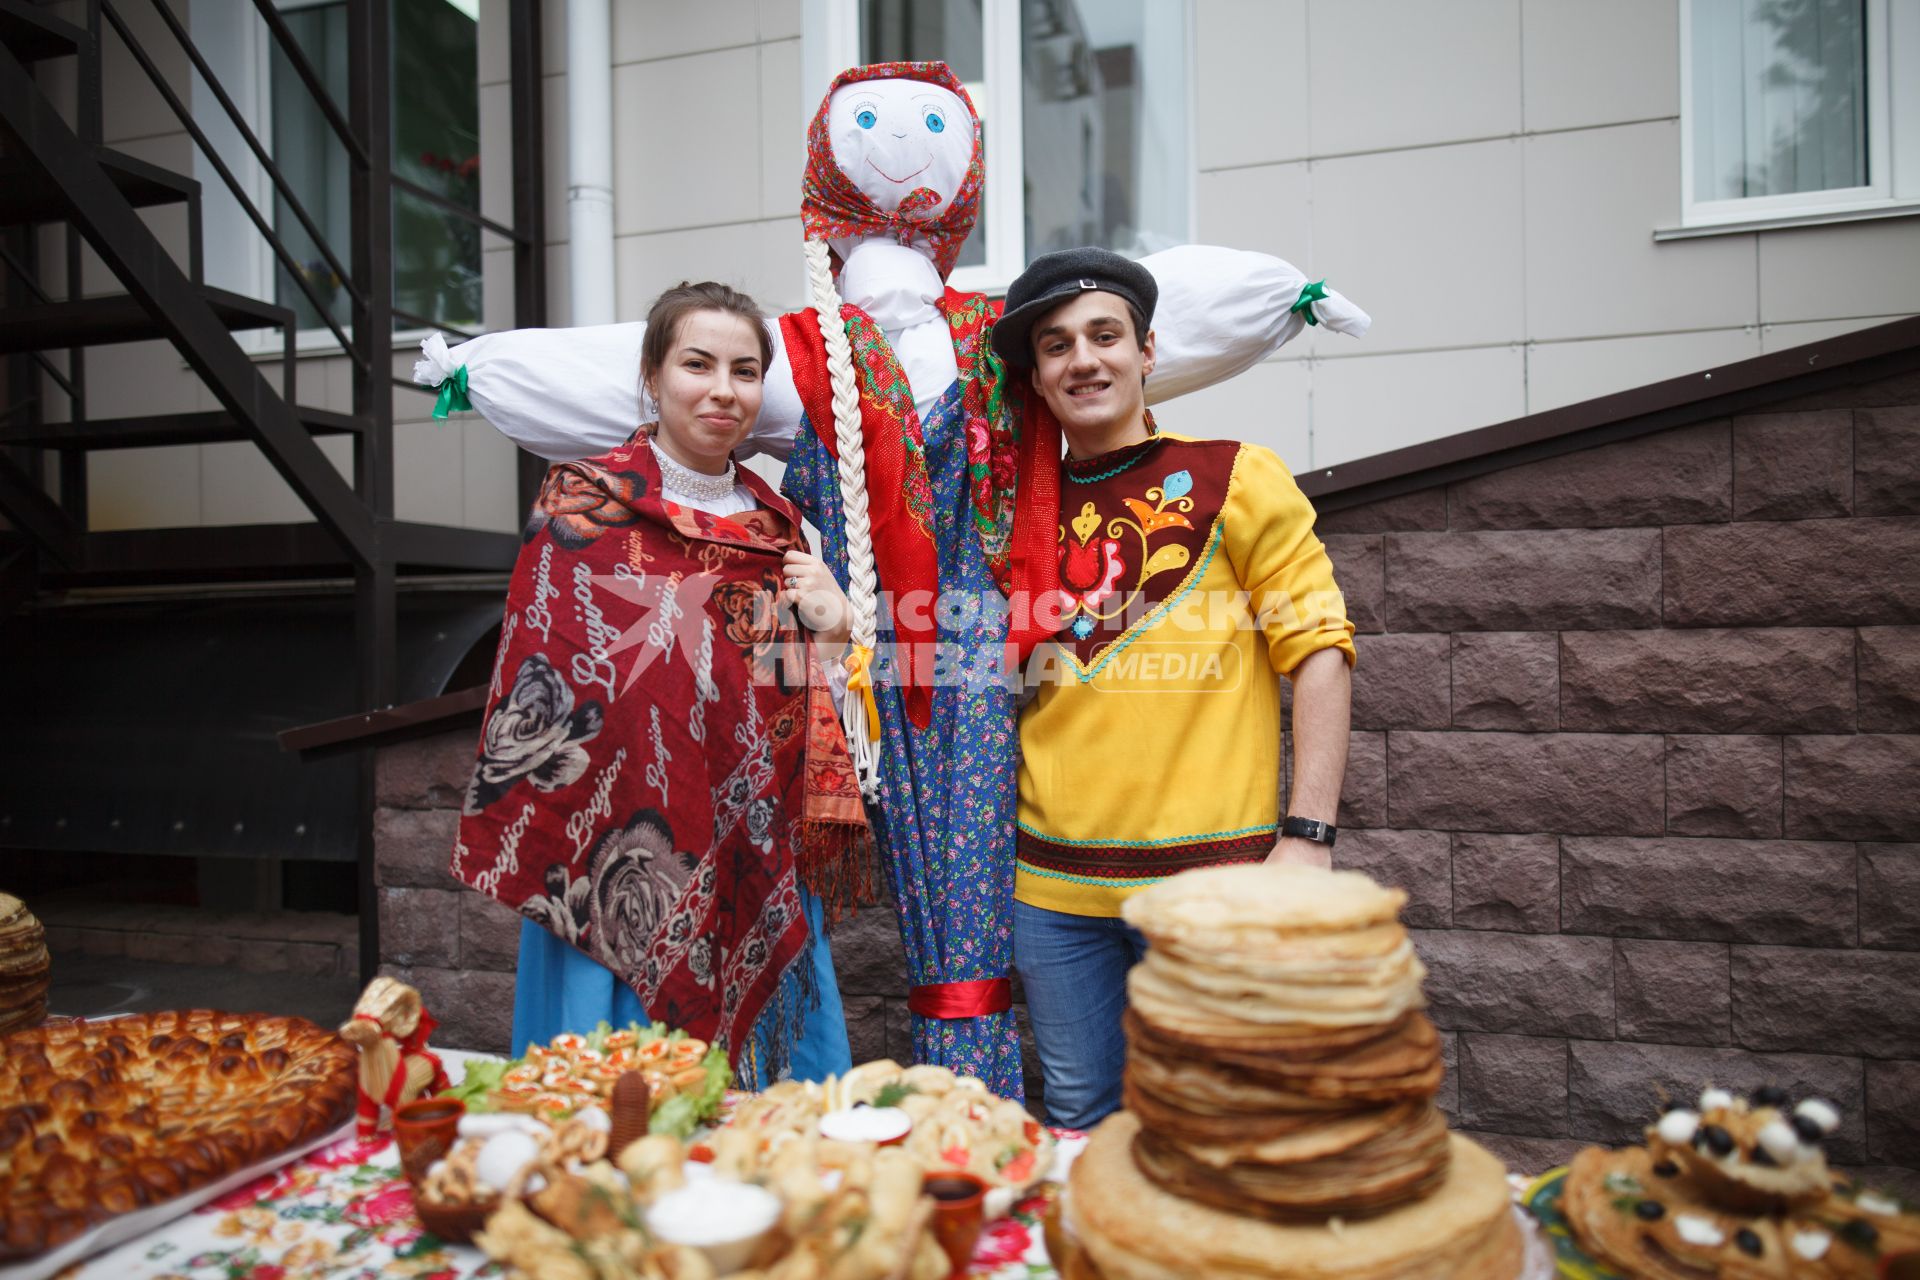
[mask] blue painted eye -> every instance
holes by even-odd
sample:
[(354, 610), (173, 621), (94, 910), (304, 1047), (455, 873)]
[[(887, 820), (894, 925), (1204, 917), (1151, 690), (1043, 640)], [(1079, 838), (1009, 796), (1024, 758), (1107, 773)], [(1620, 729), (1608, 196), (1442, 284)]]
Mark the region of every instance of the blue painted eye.
[(943, 132), (945, 127), (944, 118), (937, 112), (929, 111), (925, 117), (926, 127), (932, 132), (936, 134)]
[(856, 116), (856, 121), (861, 128), (871, 130), (878, 121), (875, 112), (870, 109), (863, 109)]

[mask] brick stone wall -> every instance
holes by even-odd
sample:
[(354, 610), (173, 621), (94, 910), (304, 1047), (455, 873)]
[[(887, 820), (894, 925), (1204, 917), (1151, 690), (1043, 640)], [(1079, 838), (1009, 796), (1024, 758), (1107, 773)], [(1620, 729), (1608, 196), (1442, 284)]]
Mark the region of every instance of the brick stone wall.
[(1322, 515), (1320, 524), (1359, 630), (1351, 754), (1335, 861), (1404, 887), (1453, 1073), (1445, 1100), (1458, 1126), (1488, 1134), (1515, 1161), (1542, 1164), (1586, 1143), (1626, 1140), (1649, 1119), (1659, 1088), (1689, 1097), (1708, 1081), (1747, 1090), (1769, 1081), (1835, 1099), (1847, 1117), (1830, 1150), (1840, 1163), (1920, 1167), (1920, 375), (1905, 376), (1577, 452)]
[(470, 727), (379, 749), (377, 757), (375, 832), (381, 971), (417, 987), (441, 1026), (436, 1041), (454, 1047), (505, 1053), (509, 1048), (520, 916), (454, 880), (448, 871), (462, 797), (475, 757), (477, 731)]

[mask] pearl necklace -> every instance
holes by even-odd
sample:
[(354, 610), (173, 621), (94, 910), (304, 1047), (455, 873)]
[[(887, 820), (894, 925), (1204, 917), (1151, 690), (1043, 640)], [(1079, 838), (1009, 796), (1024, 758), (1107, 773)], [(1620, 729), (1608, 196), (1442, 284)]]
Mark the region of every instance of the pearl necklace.
[(735, 464), (729, 459), (726, 470), (718, 476), (695, 470), (677, 462), (656, 441), (653, 445), (654, 455), (660, 467), (663, 485), (689, 498), (705, 501), (717, 501), (729, 497), (738, 485)]

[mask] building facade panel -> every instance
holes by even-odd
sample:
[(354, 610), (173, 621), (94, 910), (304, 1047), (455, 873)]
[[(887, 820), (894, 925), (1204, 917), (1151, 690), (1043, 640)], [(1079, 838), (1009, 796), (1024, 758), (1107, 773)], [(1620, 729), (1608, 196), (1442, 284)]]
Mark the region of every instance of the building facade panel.
[(1623, 389), (1706, 369), (1763, 353), (1757, 329), (1750, 325), (1742, 327), (1627, 337), (1530, 343), (1527, 348), (1527, 412), (1536, 413)]
[(1523, 122), (1530, 133), (1678, 116), (1679, 106), (1679, 68), (1661, 52), (1678, 48), (1677, 10), (1674, 0), (1617, 0), (1604, 6), (1558, 0), (1523, 0), (1521, 15), (1523, 72)]
[(1313, 466), (1324, 468), (1525, 413), (1524, 356), (1520, 345), (1446, 351), (1356, 356), (1316, 361), (1313, 367)]
[[(1533, 136), (1527, 141), (1526, 218), (1527, 327), (1531, 338), (1543, 340), (1729, 327), (1757, 321), (1753, 236), (1730, 235), (1667, 243), (1654, 242), (1651, 231), (1678, 223), (1679, 127), (1672, 121), (1657, 122)], [(1624, 379), (1614, 389), (1635, 385)]]
[(1327, 274), (1335, 286), (1367, 307), (1375, 322), (1361, 345), (1330, 336), (1320, 349), (1330, 354), (1344, 347), (1368, 352), (1465, 347), (1521, 341), (1526, 335), (1523, 247), (1522, 146), (1516, 138), (1488, 142), (1412, 149), (1316, 161), (1311, 165), (1313, 221), (1310, 259), (1299, 264), (1312, 275)]
[(1361, 5), (1342, 0), (1311, 0), (1308, 13), (1310, 73), (1315, 79), (1311, 108), (1311, 145), (1314, 156), (1326, 156), (1507, 136), (1520, 131), (1520, 0), (1460, 0), (1441, 6), (1417, 0), (1379, 0)]
[[(1195, 161), (1200, 172), (1302, 159), (1310, 153), (1308, 126), (1311, 91), (1307, 37), (1307, 0), (1194, 0)], [(1256, 87), (1262, 103), (1258, 127), (1247, 127), (1246, 112)]]

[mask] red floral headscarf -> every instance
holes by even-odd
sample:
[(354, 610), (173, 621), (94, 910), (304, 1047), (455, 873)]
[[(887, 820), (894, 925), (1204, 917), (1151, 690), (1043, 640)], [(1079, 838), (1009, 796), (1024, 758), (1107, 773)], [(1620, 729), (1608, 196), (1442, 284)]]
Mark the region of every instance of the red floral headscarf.
[[(941, 278), (948, 277), (976, 220), (983, 182), (981, 128), (978, 113), (964, 87), (945, 62), (886, 62), (847, 69), (833, 81), (808, 129), (808, 162), (803, 179), (802, 220), (806, 239), (826, 239), (863, 234), (890, 234), (904, 244), (919, 239), (931, 245)], [(946, 207), (936, 217), (922, 220), (914, 216), (939, 203), (939, 194), (924, 186), (908, 194), (893, 212), (884, 211), (846, 175), (833, 153), (829, 125), (829, 106), (834, 92), (846, 84), (881, 79), (904, 79), (930, 83), (953, 92), (968, 109), (973, 128), (973, 148), (966, 174)]]

